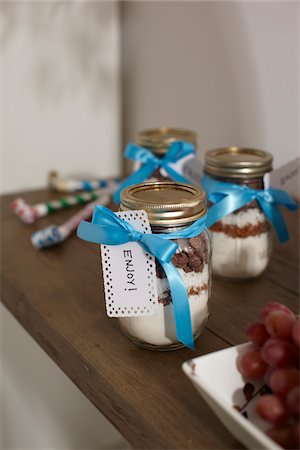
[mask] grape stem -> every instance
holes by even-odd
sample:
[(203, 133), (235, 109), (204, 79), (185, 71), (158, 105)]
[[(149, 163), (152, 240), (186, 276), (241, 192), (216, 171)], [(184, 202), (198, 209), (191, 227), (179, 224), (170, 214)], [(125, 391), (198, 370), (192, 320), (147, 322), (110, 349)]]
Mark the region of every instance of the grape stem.
[(265, 384), (264, 384), (255, 392), (254, 393), (251, 398), (244, 403), (240, 408), (240, 413), (244, 412), (245, 409), (248, 405), (255, 397), (263, 392), (263, 390), (267, 389), (269, 387)]

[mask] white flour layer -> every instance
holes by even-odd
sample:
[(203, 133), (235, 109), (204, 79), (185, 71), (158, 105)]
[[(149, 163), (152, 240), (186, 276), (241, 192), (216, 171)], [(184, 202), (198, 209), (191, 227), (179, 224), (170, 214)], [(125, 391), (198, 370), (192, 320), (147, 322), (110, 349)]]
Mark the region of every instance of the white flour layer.
[[(198, 288), (208, 283), (209, 273), (208, 268), (208, 264), (206, 264), (203, 269), (202, 273), (190, 272), (186, 273), (183, 269), (177, 268), (177, 269), (183, 279), (185, 285), (188, 290), (192, 288)], [(163, 298), (167, 294), (164, 295), (165, 292), (169, 290), (169, 284), (167, 278), (161, 278), (163, 279), (157, 277), (157, 283), (158, 297)]]
[[(138, 339), (139, 341), (159, 346), (163, 346), (178, 342), (176, 336), (176, 329), (174, 317), (174, 310), (172, 302), (167, 307), (160, 303), (156, 312), (155, 315), (147, 317), (129, 317), (119, 318), (122, 328), (130, 335)], [(207, 318), (208, 314), (208, 309), (207, 305), (208, 299), (208, 291), (203, 291), (198, 295), (190, 296), (189, 301), (192, 324), (192, 329), (194, 335), (196, 333)]]
[(226, 277), (237, 278), (248, 278), (255, 277), (261, 274), (267, 266), (271, 250), (269, 231), (256, 236), (251, 236), (244, 238), (234, 238), (229, 236), (222, 232), (210, 232), (212, 245), (212, 266), (213, 274)]
[(265, 222), (266, 218), (263, 212), (258, 208), (250, 208), (245, 211), (240, 211), (236, 214), (232, 213), (222, 218), (221, 223), (225, 225), (234, 225), (242, 228), (248, 224), (253, 225), (257, 225), (258, 223)]

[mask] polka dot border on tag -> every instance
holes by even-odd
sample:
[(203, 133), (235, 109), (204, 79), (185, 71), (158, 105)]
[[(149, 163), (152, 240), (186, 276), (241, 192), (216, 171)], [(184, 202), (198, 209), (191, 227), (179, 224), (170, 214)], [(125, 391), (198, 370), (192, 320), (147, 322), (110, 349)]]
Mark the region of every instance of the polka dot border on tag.
[[(157, 302), (156, 279), (156, 269), (154, 256), (146, 252), (145, 254), (147, 258), (147, 289), (148, 287), (147, 296), (147, 306), (133, 306), (129, 307), (123, 306), (124, 307), (119, 306), (118, 301), (115, 296), (113, 285), (110, 256), (110, 250), (111, 246), (105, 245), (100, 246), (101, 253), (103, 277), (104, 288), (105, 290), (106, 310), (109, 317), (123, 317), (148, 316), (153, 314), (151, 311)], [(142, 232), (146, 233), (151, 231), (147, 216), (145, 211), (127, 211), (122, 213), (122, 219), (127, 220), (135, 227), (135, 222), (138, 222), (142, 228)]]

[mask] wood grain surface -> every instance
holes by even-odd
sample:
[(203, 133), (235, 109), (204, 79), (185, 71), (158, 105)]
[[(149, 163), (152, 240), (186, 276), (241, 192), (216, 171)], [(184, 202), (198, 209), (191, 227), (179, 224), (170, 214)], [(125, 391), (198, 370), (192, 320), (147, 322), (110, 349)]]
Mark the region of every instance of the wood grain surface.
[[(192, 386), (181, 370), (182, 363), (190, 358), (234, 345), (245, 341), (244, 329), (247, 322), (256, 318), (262, 305), (269, 301), (281, 301), (296, 312), (298, 306), (299, 280), (298, 268), (299, 248), (297, 214), (285, 214), (289, 227), (291, 239), (287, 244), (275, 244), (271, 263), (264, 275), (255, 280), (235, 283), (213, 280), (209, 323), (197, 343), (195, 353), (187, 349), (171, 352), (153, 352), (137, 348), (125, 338), (119, 328), (117, 320), (108, 318), (105, 313), (98, 246), (84, 242), (73, 236), (61, 245), (41, 251), (35, 250), (30, 243), (31, 233), (52, 223), (61, 224), (81, 207), (62, 211), (39, 220), (31, 226), (22, 224), (14, 215), (10, 206), (12, 199), (17, 196), (6, 195), (1, 200), (2, 225), (1, 230), (1, 300), (28, 332), (96, 407), (108, 418), (134, 448), (145, 449), (231, 449), (243, 447), (224, 427)], [(30, 204), (61, 196), (47, 190), (20, 193)]]

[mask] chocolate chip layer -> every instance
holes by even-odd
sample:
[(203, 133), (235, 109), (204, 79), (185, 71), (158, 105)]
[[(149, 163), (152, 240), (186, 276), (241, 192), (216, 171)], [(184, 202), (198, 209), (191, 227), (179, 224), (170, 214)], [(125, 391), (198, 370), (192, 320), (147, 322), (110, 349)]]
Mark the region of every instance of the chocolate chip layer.
[[(204, 265), (208, 263), (209, 255), (209, 242), (207, 237), (204, 232), (201, 235), (193, 238), (182, 240), (178, 240), (179, 246), (183, 240), (183, 245), (184, 251), (181, 247), (179, 250), (172, 258), (172, 262), (176, 267), (182, 269), (185, 273), (193, 272), (200, 273), (203, 271)], [(161, 265), (156, 261), (156, 274), (158, 278), (165, 278), (166, 276), (164, 271)]]

